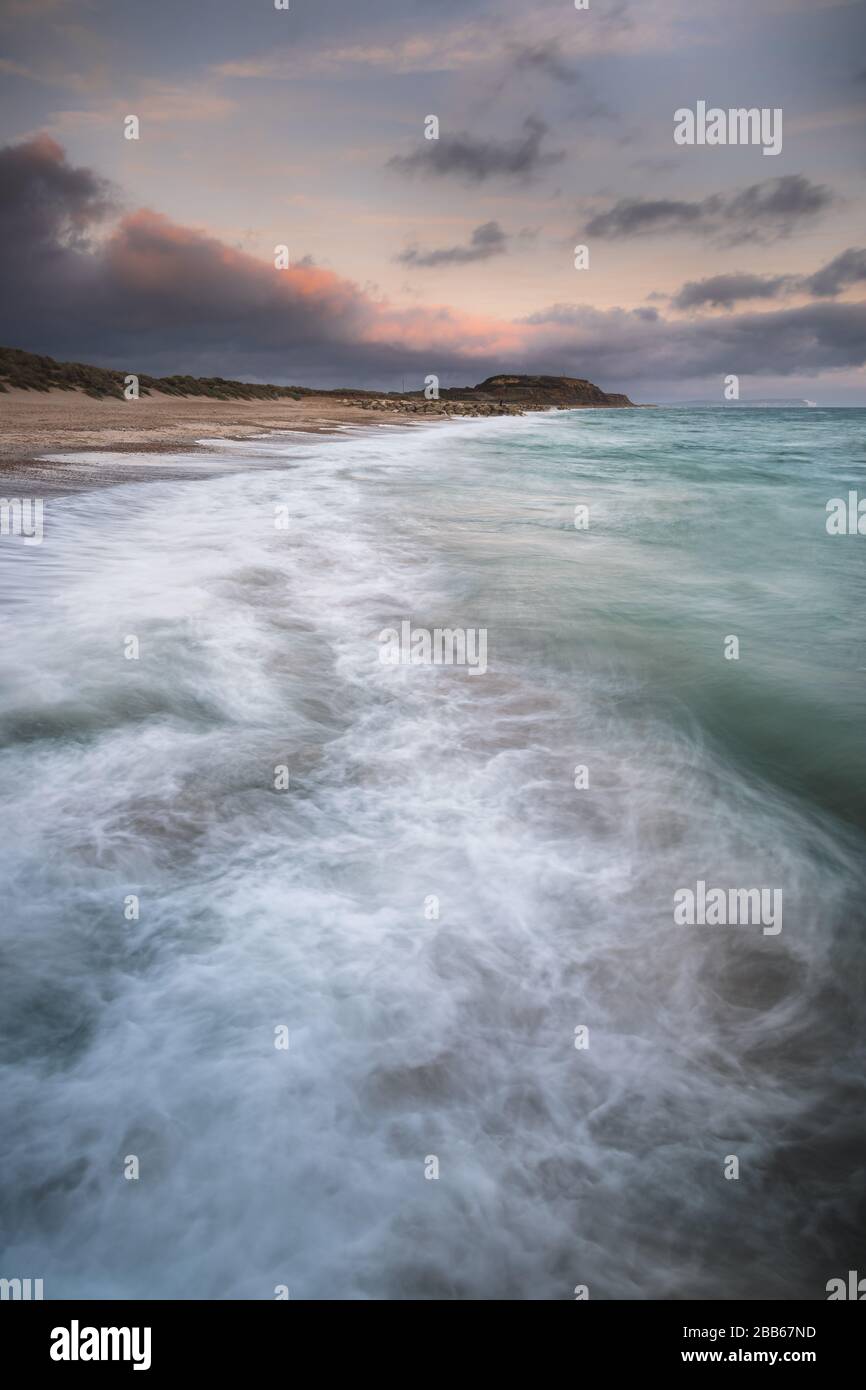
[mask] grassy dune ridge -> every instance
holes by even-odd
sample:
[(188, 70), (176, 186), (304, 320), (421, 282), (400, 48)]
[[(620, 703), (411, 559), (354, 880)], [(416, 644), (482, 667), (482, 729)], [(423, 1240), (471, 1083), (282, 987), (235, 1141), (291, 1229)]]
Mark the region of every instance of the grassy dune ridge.
[[(468, 413), (517, 413), (527, 410), (584, 406), (630, 407), (633, 403), (624, 395), (607, 393), (584, 378), (513, 375), (496, 375), (474, 386), (442, 388), (435, 400), (443, 400)], [(219, 377), (201, 378), (185, 375), (158, 377), (137, 373), (140, 394), (246, 401), (291, 399), (297, 401), (307, 397), (348, 398), (369, 408), (376, 401), (393, 409), (427, 407), (435, 409), (435, 401), (425, 400), (423, 391), (379, 392), (346, 387), (331, 390), (238, 381)], [(125, 371), (72, 362), (58, 362), (49, 356), (33, 354), (17, 348), (0, 348), (0, 393), (15, 388), (45, 393), (53, 389), (80, 392), (96, 400), (111, 398), (124, 400)]]

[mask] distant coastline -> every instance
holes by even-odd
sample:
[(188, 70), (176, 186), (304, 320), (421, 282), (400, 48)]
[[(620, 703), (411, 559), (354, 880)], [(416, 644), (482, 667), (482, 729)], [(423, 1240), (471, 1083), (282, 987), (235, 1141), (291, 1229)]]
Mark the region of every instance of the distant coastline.
[[(425, 390), (396, 393), (345, 388), (329, 390), (186, 376), (158, 378), (40, 356), (18, 349), (0, 348), (0, 481), (7, 491), (14, 478), (29, 478), (34, 470), (57, 491), (67, 486), (62, 464), (40, 463), (44, 456), (86, 451), (113, 454), (188, 454), (198, 452), (201, 439), (241, 440), (276, 431), (327, 433), (386, 421), (397, 426), (467, 417), (513, 415), (556, 409), (636, 408), (626, 395), (607, 392), (582, 378), (511, 375), (493, 376), (473, 387), (438, 388), (435, 378), (428, 378)], [(92, 481), (109, 480), (102, 469), (93, 471)], [(123, 481), (134, 471), (124, 466)]]

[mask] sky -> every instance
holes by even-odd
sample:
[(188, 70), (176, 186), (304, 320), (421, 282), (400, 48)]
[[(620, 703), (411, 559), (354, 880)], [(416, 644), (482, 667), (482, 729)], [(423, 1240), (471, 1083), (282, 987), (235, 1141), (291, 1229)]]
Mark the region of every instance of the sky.
[[(581, 376), (640, 401), (722, 399), (726, 377), (737, 375), (741, 399), (780, 397), (866, 405), (866, 6), (807, 0), (591, 0), (579, 11), (572, 0), (287, 0), (113, 0), (0, 0), (0, 344), (139, 373), (213, 375), (305, 385), (419, 389), (432, 373), (446, 386), (476, 382), (497, 371)], [(676, 111), (709, 107), (781, 111), (782, 148), (769, 155), (761, 144), (679, 144)], [(135, 115), (139, 139), (125, 138)]]

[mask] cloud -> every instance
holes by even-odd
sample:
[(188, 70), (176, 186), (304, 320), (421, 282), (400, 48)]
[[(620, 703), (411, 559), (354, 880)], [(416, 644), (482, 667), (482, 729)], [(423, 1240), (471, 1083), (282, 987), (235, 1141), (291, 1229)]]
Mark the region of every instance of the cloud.
[(548, 79), (569, 93), (569, 106), (573, 115), (585, 121), (599, 118), (612, 121), (618, 119), (612, 110), (592, 94), (579, 70), (570, 59), (560, 39), (537, 39), (532, 42), (510, 41), (506, 46), (506, 56), (511, 62), (504, 82), (510, 82), (514, 74), (526, 73)]
[(263, 56), (230, 60), (216, 66), (213, 70), (216, 76), (234, 79), (285, 81), (319, 77), (332, 78), (360, 70), (382, 71), (390, 75), (452, 71), (475, 66), (489, 58), (489, 31), (482, 23), (456, 25), (444, 31), (438, 26), (425, 32), (416, 31), (405, 37), (385, 36), (379, 41), (369, 38), (362, 42), (327, 45), (299, 50), (297, 45)]
[(589, 306), (554, 305), (530, 316), (525, 322), (539, 331), (532, 348), (534, 357), (567, 364), (570, 374), (587, 376), (599, 383), (623, 383), (608, 389), (628, 389), (629, 383), (695, 381), (735, 373), (744, 377), (814, 376), (823, 372), (862, 367), (866, 362), (866, 303), (846, 304), (815, 303), (793, 309), (673, 320), (639, 310), (597, 310)]
[(537, 71), (564, 85), (572, 86), (580, 81), (580, 73), (563, 58), (560, 46), (555, 42), (550, 40), (533, 44), (515, 44), (513, 48), (514, 66), (519, 70)]
[(43, 248), (47, 243), (55, 248), (86, 240), (88, 234), (116, 208), (116, 199), (109, 183), (85, 167), (74, 167), (67, 162), (62, 148), (47, 135), (40, 135), (17, 145), (0, 148), (0, 184), (5, 192), (0, 204), (0, 233), (4, 257), (15, 259), (17, 252)]
[(734, 272), (685, 283), (671, 302), (676, 308), (685, 309), (707, 305), (730, 308), (737, 302), (752, 299), (775, 298), (797, 283), (793, 277), (785, 276), (767, 277), (741, 272)]
[(22, 77), (32, 80), (36, 80), (36, 76), (30, 68), (9, 59), (0, 58), (0, 72), (9, 76), (15, 76)]
[(803, 286), (812, 294), (819, 297), (833, 297), (850, 285), (866, 280), (866, 250), (853, 248), (849, 248), (803, 282)]
[(813, 183), (802, 175), (787, 175), (762, 181), (731, 195), (714, 195), (698, 201), (666, 199), (622, 199), (606, 211), (594, 215), (586, 225), (585, 235), (622, 239), (642, 235), (694, 232), (717, 239), (769, 241), (788, 235), (800, 224), (812, 220), (835, 203), (835, 196), (826, 186)]
[(468, 245), (447, 247), (425, 251), (413, 246), (402, 252), (395, 258), (398, 262), (415, 267), (435, 267), (443, 265), (466, 264), (489, 259), (505, 252), (507, 247), (507, 238), (497, 221), (491, 221), (477, 227), (472, 233)]
[(705, 204), (669, 199), (622, 199), (607, 211), (594, 215), (586, 225), (586, 235), (622, 238), (650, 233), (680, 231), (700, 225), (705, 216)]
[(802, 175), (788, 175), (754, 184), (723, 202), (725, 220), (741, 225), (745, 235), (765, 225), (788, 227), (794, 221), (811, 218), (829, 208), (836, 199), (826, 186), (813, 183)]
[(437, 362), (455, 371), (461, 364), (474, 375), (473, 359), (482, 358), (485, 365), (521, 348), (521, 332), (513, 324), (440, 306), (400, 310), (331, 271), (302, 261), (283, 271), (195, 228), (182, 226), (147, 208), (118, 216), (110, 187), (89, 170), (72, 167), (55, 141), (42, 137), (0, 150), (0, 173), (6, 192), (0, 218), (0, 342), (58, 356), (159, 373), (183, 371), (324, 384), (364, 383), (417, 366), (422, 376)]
[[(599, 6), (592, 23), (576, 21), (570, 6), (536, 6), (532, 14), (532, 38), (528, 42), (526, 0), (497, 0), (493, 15), (474, 0), (459, 0), (449, 8), (457, 12), (450, 17), (442, 0), (437, 0), (435, 23), (430, 23), (425, 0), (399, 0), (390, 8), (380, 0), (373, 6), (347, 0), (339, 17), (334, 14), (334, 4), (310, 6), (304, 17), (304, 32), (288, 44), (268, 45), (265, 51), (235, 56), (210, 67), (216, 77), (238, 80), (301, 81), (378, 73), (391, 77), (413, 74), (474, 73), (512, 63), (516, 54), (539, 52), (538, 61), (528, 58), (525, 66), (536, 67), (562, 83), (571, 82), (570, 60), (614, 53), (632, 53), (644, 60), (650, 51), (668, 52), (675, 41), (683, 43), (682, 27), (671, 0), (645, 1), (631, 15), (625, 0)], [(546, 63), (545, 52), (554, 56)], [(471, 19), (465, 11), (476, 11)]]
[(850, 286), (866, 280), (866, 249), (849, 248), (810, 276), (781, 276), (769, 277), (741, 272), (722, 274), (697, 281), (687, 282), (670, 301), (674, 307), (681, 309), (699, 308), (705, 305), (728, 308), (739, 302), (751, 299), (772, 299), (788, 293), (805, 293), (821, 298), (834, 297)]
[(561, 162), (565, 157), (565, 151), (542, 152), (541, 146), (549, 128), (539, 117), (529, 116), (524, 122), (524, 134), (508, 140), (483, 139), (464, 132), (452, 136), (446, 135), (436, 140), (425, 141), (407, 156), (393, 156), (388, 162), (390, 166), (410, 175), (423, 171), (439, 177), (454, 177), (469, 183), (481, 182), (492, 177), (511, 177), (526, 181), (540, 170)]
[[(173, 128), (184, 122), (211, 124), (221, 120), (236, 110), (237, 103), (195, 83), (177, 84), (148, 79), (139, 83), (132, 99), (103, 100), (95, 107), (81, 107), (55, 110), (46, 123), (47, 129), (63, 138), (82, 132), (122, 131), (126, 114), (135, 114), (139, 117), (143, 131), (168, 126)], [(86, 78), (76, 84), (87, 88)], [(71, 80), (66, 85), (76, 85)]]
[(0, 172), (6, 191), (0, 223), (0, 343), (128, 370), (164, 374), (184, 372), (316, 385), (394, 385), (401, 375), (420, 382), (430, 371), (466, 382), (504, 370), (585, 376), (609, 389), (652, 396), (651, 382), (692, 381), (733, 372), (758, 377), (800, 375), (862, 367), (866, 361), (866, 304), (818, 301), (801, 308), (761, 313), (667, 319), (655, 308), (599, 310), (560, 303), (518, 322), (441, 306), (399, 308), (331, 271), (302, 261), (283, 271), (198, 229), (177, 224), (154, 210), (138, 209), (118, 216), (118, 202), (109, 186), (91, 171), (70, 165), (58, 144), (44, 138), (0, 150)]

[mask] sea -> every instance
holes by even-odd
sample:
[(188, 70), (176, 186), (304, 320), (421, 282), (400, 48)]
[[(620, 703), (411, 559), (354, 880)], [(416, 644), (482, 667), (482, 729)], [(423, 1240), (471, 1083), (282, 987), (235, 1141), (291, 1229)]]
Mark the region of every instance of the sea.
[[(866, 535), (828, 531), (828, 504), (866, 490), (866, 411), (849, 409), (668, 409), (580, 411), (212, 443), (176, 461), (183, 475), (132, 482), (45, 498), (41, 543), (0, 536), (0, 1017), (0, 1276), (43, 1279), (46, 1299), (600, 1300), (826, 1299), (826, 1282), (862, 1265), (866, 1202), (864, 972), (866, 785)], [(677, 900), (737, 902), (752, 889), (774, 894), (774, 917), (706, 911), (678, 921)]]

